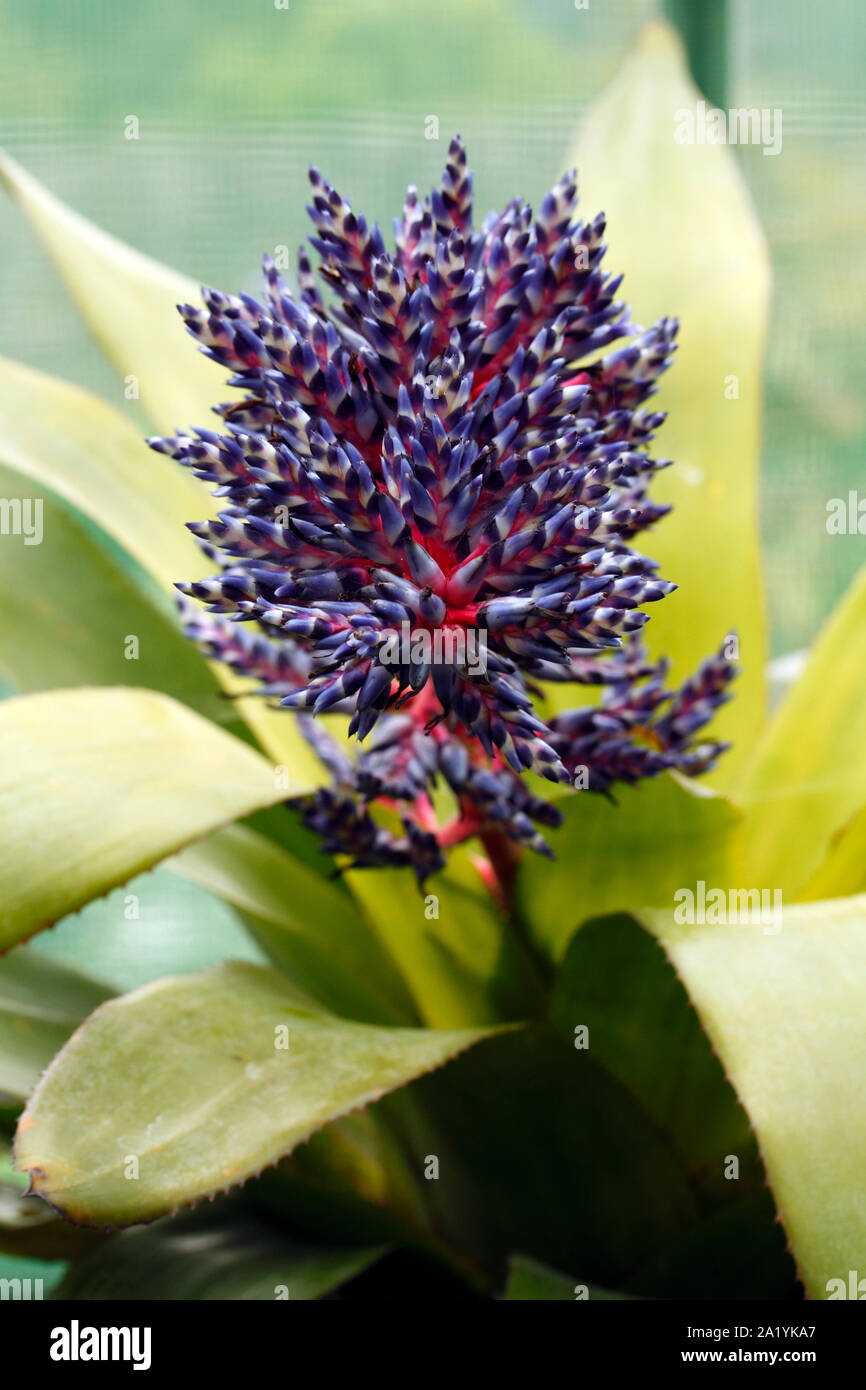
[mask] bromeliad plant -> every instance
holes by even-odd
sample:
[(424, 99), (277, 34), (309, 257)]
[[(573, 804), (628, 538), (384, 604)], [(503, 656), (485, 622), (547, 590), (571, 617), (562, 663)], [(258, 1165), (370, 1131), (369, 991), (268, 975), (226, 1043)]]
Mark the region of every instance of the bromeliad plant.
[[(664, 690), (665, 663), (651, 663), (636, 638), (648, 616), (641, 608), (674, 588), (630, 542), (668, 511), (646, 495), (657, 463), (645, 451), (664, 415), (643, 408), (670, 361), (677, 324), (667, 319), (637, 336), (613, 278), (602, 272), (604, 219), (579, 220), (574, 170), (544, 199), (537, 217), (518, 199), (473, 230), (471, 178), (462, 141), (454, 139), (440, 187), (422, 203), (410, 187), (394, 252), (313, 168), (312, 244), (337, 304), (325, 303), (302, 250), (297, 300), (266, 256), (267, 304), (205, 290), (205, 309), (180, 306), (188, 330), (245, 395), (217, 408), (227, 433), (204, 430), (150, 442), (214, 487), (219, 517), (190, 527), (208, 558), (222, 560), (218, 575), (178, 586), (217, 617), (187, 611), (186, 628), (208, 655), (258, 682), (260, 694), (316, 716), (330, 710), (350, 715), (348, 732), (367, 744), (353, 764), (335, 739), (305, 718), (299, 727), (334, 778), (304, 809), (305, 822), (355, 866), (412, 865), (420, 881), (445, 865), (445, 849), (479, 835), (491, 854), (482, 867), (504, 901), (499, 836), (550, 853), (534, 823), (558, 825), (561, 813), (526, 788), (524, 772), (598, 791), (678, 767), (693, 774), (713, 765), (721, 745), (694, 743), (734, 673), (722, 654), (676, 692)], [(544, 680), (605, 687), (601, 705), (567, 709), (546, 722), (531, 701)], [(400, 837), (372, 819), (371, 800), (405, 806)], [(458, 807), (444, 824), (430, 802), (438, 778), (451, 789)], [(630, 344), (599, 357), (598, 352), (621, 337)]]
[[(219, 428), (155, 439), (153, 455), (109, 406), (10, 362), (0, 371), (0, 460), (6, 497), (44, 490), (46, 546), (0, 556), (4, 679), (18, 695), (0, 705), (0, 946), (0, 1120), (17, 1164), (1, 1175), (0, 1249), (69, 1263), (62, 1291), (72, 1297), (345, 1297), (416, 1292), (570, 1299), (577, 1283), (639, 1297), (818, 1297), (866, 1256), (858, 1167), (864, 1128), (848, 1087), (863, 1050), (864, 897), (865, 714), (855, 698), (866, 638), (866, 585), (858, 582), (777, 716), (762, 726), (759, 588), (753, 554), (755, 406), (714, 416), (730, 351), (754, 384), (766, 287), (760, 245), (725, 149), (672, 147), (668, 112), (693, 100), (672, 35), (657, 25), (589, 123), (581, 150), (590, 188), (603, 187), (635, 293), (684, 310), (681, 401), (664, 430), (707, 489), (663, 474), (675, 510), (648, 497), (659, 462), (647, 450), (663, 414), (645, 406), (672, 354), (674, 322), (638, 330), (601, 267), (603, 220), (580, 221), (570, 175), (532, 213), (518, 201), (473, 230), (464, 149), (454, 142), (441, 186), (423, 203), (411, 189), (393, 250), (314, 172), (312, 212), (325, 289), (302, 253), (295, 294), (266, 261), (267, 302), (207, 292), (200, 310), (185, 283), (74, 217), (10, 160), (3, 172), (106, 347), (156, 420), (200, 421), (219, 374), (176, 340), (166, 303), (172, 295), (204, 352), (232, 374)], [(160, 978), (122, 997), (22, 942), (161, 861), (228, 906), (250, 934), (250, 959)], [(783, 892), (782, 930), (682, 918), (673, 905), (698, 887)], [(653, 522), (665, 573), (683, 581), (647, 630), (673, 652), (676, 680), (643, 644), (644, 607), (674, 588), (633, 542)], [(652, 232), (659, 209), (689, 209), (682, 245)], [(728, 694), (739, 630), (742, 692), (718, 714), (725, 741), (702, 732)], [(181, 579), (186, 641), (171, 619), (165, 595)], [(709, 282), (689, 246), (717, 256)], [(727, 635), (721, 652), (695, 669), (706, 643)], [(815, 725), (829, 671), (835, 703)], [(136, 686), (122, 654), (135, 634)], [(733, 227), (754, 254), (731, 254)]]

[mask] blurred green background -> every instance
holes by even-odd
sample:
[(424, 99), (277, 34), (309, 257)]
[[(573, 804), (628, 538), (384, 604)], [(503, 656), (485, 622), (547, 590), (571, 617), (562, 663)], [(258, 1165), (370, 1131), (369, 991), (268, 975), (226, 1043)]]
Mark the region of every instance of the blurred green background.
[[(519, 192), (535, 202), (560, 172), (581, 113), (617, 69), (638, 27), (654, 11), (650, 0), (591, 0), (585, 10), (566, 0), (293, 0), (283, 10), (270, 0), (0, 0), (3, 46), (0, 62), (0, 143), (78, 210), (147, 252), (222, 289), (255, 288), (261, 250), (299, 243), (305, 229), (306, 166), (313, 159), (354, 203), (388, 228), (409, 180), (424, 188), (438, 176), (450, 133), (460, 130), (468, 144), (482, 210)], [(866, 159), (866, 9), (848, 0), (730, 0), (728, 10), (728, 104), (782, 108), (784, 148), (775, 159), (750, 146), (736, 152), (770, 242), (775, 281), (767, 368), (763, 511), (773, 652), (804, 647), (864, 556), (864, 537), (826, 534), (826, 501), (861, 485), (866, 418), (861, 382), (866, 361)], [(90, 344), (17, 211), (1, 203), (0, 351), (99, 390), (125, 407), (118, 384)], [(440, 141), (425, 139), (426, 116), (439, 117)], [(139, 140), (124, 138), (126, 116), (139, 117)], [(583, 189), (585, 210), (595, 211), (592, 188)]]

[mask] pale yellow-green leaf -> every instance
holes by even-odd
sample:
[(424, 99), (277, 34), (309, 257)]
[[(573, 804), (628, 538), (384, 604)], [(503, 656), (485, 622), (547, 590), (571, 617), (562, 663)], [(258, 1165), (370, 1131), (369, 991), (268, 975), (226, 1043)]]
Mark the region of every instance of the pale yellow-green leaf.
[(831, 842), (825, 858), (797, 894), (799, 900), (816, 901), (847, 897), (866, 891), (866, 806), (836, 833)]
[(498, 1016), (489, 995), (502, 932), (492, 905), (458, 888), (434, 893), (435, 884), (429, 879), (422, 894), (409, 868), (388, 868), (372, 874), (363, 869), (349, 872), (346, 878), (382, 943), (396, 962), (423, 1022), (438, 1028), (493, 1022)]
[(283, 798), (273, 767), (253, 749), (164, 695), (131, 688), (85, 688), (16, 697), (0, 704), (0, 950), (36, 932), (219, 827)]
[(197, 300), (200, 292), (195, 282), (137, 251), (93, 224), (63, 203), (11, 157), (0, 152), (0, 180), (19, 205), (48, 252), (95, 339), (123, 377), (135, 376), (140, 398), (160, 432), (169, 433), (173, 428), (209, 424), (214, 401), (228, 399), (233, 394), (224, 387), (225, 372), (198, 352), (176, 312), (177, 303)]
[(585, 215), (607, 212), (608, 268), (626, 273), (621, 293), (643, 328), (666, 315), (681, 319), (680, 347), (652, 405), (671, 412), (654, 445), (655, 452), (677, 463), (659, 476), (652, 495), (674, 505), (674, 511), (638, 543), (661, 563), (663, 574), (681, 587), (653, 609), (646, 635), (653, 650), (673, 658), (673, 675), (682, 679), (731, 632), (738, 631), (743, 668), (734, 699), (720, 715), (715, 728), (736, 745), (720, 764), (715, 781), (726, 788), (746, 757), (763, 719), (765, 648), (762, 582), (759, 568), (758, 481), (762, 391), (761, 374), (770, 280), (766, 245), (733, 152), (725, 146), (676, 143), (674, 136), (678, 109), (694, 109), (700, 95), (690, 79), (681, 42), (670, 25), (655, 20), (646, 27), (620, 72), (589, 112), (568, 162), (576, 164)]
[(663, 945), (689, 992), (714, 1047), (753, 1124), (779, 1212), (809, 1297), (827, 1298), (827, 1281), (866, 1269), (866, 1186), (863, 1181), (863, 1156), (866, 1151), (866, 1114), (860, 1100), (866, 1080), (866, 1011), (862, 1005), (866, 972), (866, 897), (782, 907), (781, 922), (728, 925), (678, 925), (670, 912), (640, 914)]
[[(279, 973), (235, 961), (199, 974), (161, 980), (98, 1009), (61, 1051), (40, 1082), (18, 1127), (16, 1164), (30, 1172), (35, 1190), (72, 1219), (87, 1224), (126, 1225), (149, 1219), (243, 1180), (287, 1153), (330, 1120), (366, 1104), (439, 1065), (486, 1035), (486, 1030), (441, 1031), (370, 1026), (296, 1008)], [(137, 1179), (129, 1178), (131, 1156), (136, 1160)]]
[(863, 697), (863, 682), (866, 669), (866, 567), (834, 610), (812, 649), (805, 671), (789, 692), (758, 745), (739, 786), (736, 797), (745, 806), (746, 882), (755, 887), (777, 887), (789, 894), (796, 893), (821, 864), (833, 838), (866, 804), (866, 701)]
[[(98, 398), (70, 384), (0, 358), (0, 462), (40, 487), (59, 495), (92, 520), (139, 562), (166, 594), (172, 593), (175, 581), (200, 577), (212, 568), (194, 542), (184, 523), (212, 514), (213, 505), (207, 490), (176, 464), (149, 449), (133, 427), (119, 412)], [(260, 698), (239, 699), (237, 708), (275, 763), (288, 769), (287, 794), (296, 794), (321, 783), (324, 774), (289, 713), (269, 710)], [(213, 667), (227, 693), (236, 694), (250, 687), (222, 665)]]
[(214, 512), (208, 491), (175, 462), (150, 450), (134, 426), (115, 407), (76, 386), (7, 359), (0, 359), (0, 460), (10, 468), (58, 494), (91, 519), (128, 551), (168, 593), (176, 580), (207, 574), (209, 566), (184, 524)]

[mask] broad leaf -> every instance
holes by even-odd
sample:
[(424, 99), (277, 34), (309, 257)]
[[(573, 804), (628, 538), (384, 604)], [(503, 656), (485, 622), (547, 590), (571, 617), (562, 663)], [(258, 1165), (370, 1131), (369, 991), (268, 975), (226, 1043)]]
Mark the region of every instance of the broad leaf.
[[(69, 508), (47, 497), (42, 499), (42, 536), (40, 545), (27, 544), (24, 537), (4, 537), (0, 549), (0, 678), (19, 694), (77, 684), (130, 684), (165, 691), (217, 722), (234, 721), (235, 712), (224, 698), (205, 661), (181, 632), (168, 606), (155, 589), (150, 593), (133, 580), (79, 517)], [(22, 501), (32, 496), (32, 489), (21, 475), (0, 466), (0, 497)]]
[(81, 1021), (110, 995), (110, 991), (96, 981), (29, 948), (14, 950), (0, 961), (0, 1094), (23, 1102), (54, 1055)]
[(168, 594), (175, 581), (207, 574), (208, 566), (184, 523), (213, 513), (208, 491), (175, 463), (149, 449), (136, 428), (108, 403), (76, 386), (6, 359), (0, 359), (0, 462), (65, 499), (104, 530), (147, 571)]
[(8, 155), (0, 154), (0, 180), (22, 209), (50, 255), (95, 338), (124, 378), (135, 376), (140, 396), (158, 428), (167, 433), (173, 426), (207, 425), (211, 403), (229, 394), (221, 384), (220, 369), (199, 354), (185, 332), (175, 309), (178, 302), (197, 298), (197, 284), (106, 233), (64, 204)]
[(678, 1297), (686, 1289), (707, 1298), (786, 1297), (794, 1292), (795, 1276), (769, 1193), (753, 1132), (682, 984), (657, 943), (631, 917), (611, 916), (586, 923), (572, 940), (556, 980), (551, 1017), (577, 1048), (587, 1053), (635, 1100), (668, 1146), (670, 1169), (683, 1175), (698, 1199), (700, 1215), (686, 1237), (659, 1241), (639, 1268), (631, 1271), (621, 1288), (644, 1297)]
[(866, 803), (866, 702), (862, 697), (863, 674), (866, 663), (866, 571), (865, 567), (835, 610), (815, 644), (802, 677), (794, 684), (759, 744), (743, 778), (737, 797), (746, 805), (747, 882), (760, 887), (780, 888), (787, 894), (795, 894), (822, 861), (834, 836)]
[(826, 857), (797, 894), (799, 900), (818, 901), (847, 897), (866, 891), (866, 807), (836, 833), (830, 843)]
[[(572, 940), (557, 977), (551, 1008), (552, 1019), (579, 1051), (584, 1049), (636, 1099), (670, 1147), (671, 1157), (705, 1196), (717, 1201), (745, 1184), (763, 1185), (764, 1179), (744, 1114), (683, 987), (661, 949), (630, 916), (602, 917), (585, 924)], [(736, 1186), (724, 1181), (725, 1156), (733, 1150), (741, 1154), (741, 1180)]]
[(31, 1174), (35, 1190), (73, 1220), (87, 1224), (119, 1226), (145, 1221), (225, 1187), (236, 1185), (292, 1150), (327, 1122), (438, 1066), (485, 1035), (484, 1030), (439, 1031), (372, 1027), (297, 1008), (283, 977), (260, 967), (231, 962), (198, 975), (169, 978), (102, 1006), (78, 1031), (47, 1070), (21, 1120), (16, 1141), (16, 1162)]
[(846, 900), (784, 907), (781, 931), (775, 925), (678, 925), (670, 913), (641, 914), (662, 944), (686, 986), (712, 1042), (752, 1121), (778, 1209), (809, 1298), (827, 1298), (829, 1281), (866, 1268), (866, 1195), (861, 1174), (866, 1144), (866, 1118), (856, 1100), (863, 1087), (866, 1034), (862, 986), (866, 973), (866, 897)]
[[(4, 359), (0, 361), (0, 463), (36, 484), (69, 502), (133, 557), (168, 595), (177, 580), (200, 577), (209, 567), (184, 524), (211, 514), (213, 509), (207, 490), (172, 462), (148, 449), (134, 428), (112, 406), (69, 384)], [(240, 700), (237, 708), (276, 763), (289, 769), (292, 791), (303, 791), (322, 782), (321, 767), (299, 732), (293, 715), (268, 710), (260, 698)], [(219, 665), (215, 670), (223, 687), (231, 694), (240, 694), (250, 686)]]
[(41, 929), (216, 828), (283, 797), (272, 768), (259, 754), (164, 695), (130, 689), (102, 688), (43, 693), (11, 699), (0, 705), (0, 950)]
[(210, 1209), (186, 1213), (173, 1220), (163, 1220), (143, 1229), (122, 1232), (102, 1241), (97, 1249), (76, 1260), (54, 1297), (61, 1299), (97, 1301), (153, 1300), (162, 1301), (244, 1300), (279, 1301), (311, 1300), (325, 1297), (374, 1263), (383, 1252), (376, 1248), (307, 1247), (298, 1243), (223, 1202), (217, 1212)]
[(673, 892), (700, 879), (711, 885), (742, 882), (739, 818), (733, 806), (701, 785), (675, 775), (667, 774), (633, 788), (626, 786), (614, 788), (615, 802), (583, 790), (556, 802), (565, 817), (561, 828), (546, 835), (556, 857), (554, 863), (526, 854), (518, 877), (518, 895), (522, 911), (539, 946), (554, 959), (561, 959), (576, 928), (588, 918), (645, 906), (673, 905)]
[(683, 679), (729, 633), (738, 631), (743, 668), (735, 697), (718, 716), (718, 732), (735, 744), (718, 769), (718, 783), (727, 787), (747, 756), (763, 720), (765, 649), (762, 583), (759, 569), (758, 478), (762, 396), (761, 375), (770, 278), (766, 245), (733, 152), (725, 146), (677, 142), (675, 135), (680, 110), (693, 111), (700, 94), (689, 77), (681, 42), (672, 27), (657, 20), (646, 26), (635, 50), (587, 116), (569, 162), (577, 165), (585, 210), (591, 216), (602, 207), (608, 216), (610, 267), (625, 273), (623, 295), (643, 327), (666, 315), (681, 318), (680, 348), (653, 405), (670, 411), (655, 448), (678, 465), (662, 473), (652, 493), (675, 508), (644, 541), (646, 551), (660, 560), (663, 574), (681, 587), (654, 609), (647, 633), (653, 650), (673, 658), (673, 675)]
[(304, 1238), (329, 1241), (346, 1240), (364, 1242), (399, 1241), (401, 1245), (414, 1244), (430, 1249), (433, 1242), (427, 1202), (430, 1184), (424, 1177), (424, 1165), (419, 1165), (387, 1124), (384, 1103), (342, 1116), (328, 1124), (273, 1168), (263, 1171), (250, 1196)]
[[(419, 1020), (399, 973), (362, 916), (353, 897), (275, 843), (243, 826), (232, 826), (187, 849), (168, 863), (170, 868), (222, 898), (243, 914), (253, 935), (274, 962), (286, 970), (291, 978), (325, 1007), (364, 1022), (413, 1023)], [(379, 875), (372, 875), (374, 888)]]
[[(644, 1298), (717, 1300), (722, 1299), (794, 1300), (802, 1297), (793, 1260), (769, 1189), (757, 1190), (751, 1182), (743, 1185), (731, 1178), (731, 1201), (714, 1207), (681, 1242), (657, 1248), (629, 1280), (628, 1288)], [(748, 1152), (755, 1148), (753, 1139)]]
[(620, 1288), (631, 1271), (647, 1263), (661, 1246), (678, 1244), (694, 1228), (700, 1212), (696, 1195), (671, 1157), (670, 1147), (640, 1105), (587, 1053), (546, 1025), (532, 1024), (470, 1050), (443, 1074), (423, 1078), (408, 1089), (384, 1100), (379, 1110), (421, 1173), (436, 1158), (438, 1179), (424, 1183), (433, 1227), (450, 1246), (482, 1268), (497, 1287), (502, 1287), (507, 1256), (516, 1248), (557, 1268), (567, 1268), (580, 1250), (582, 1277), (587, 1281)]

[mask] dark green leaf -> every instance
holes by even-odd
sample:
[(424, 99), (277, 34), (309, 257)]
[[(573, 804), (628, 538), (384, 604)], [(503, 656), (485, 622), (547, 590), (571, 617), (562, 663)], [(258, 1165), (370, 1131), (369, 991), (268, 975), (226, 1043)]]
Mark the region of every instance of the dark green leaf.
[(227, 1300), (296, 1301), (324, 1298), (379, 1259), (382, 1249), (301, 1246), (265, 1224), (224, 1204), (217, 1210), (201, 1210), (108, 1237), (96, 1249), (76, 1260), (53, 1297), (60, 1299), (104, 1301), (152, 1300), (191, 1301)]

